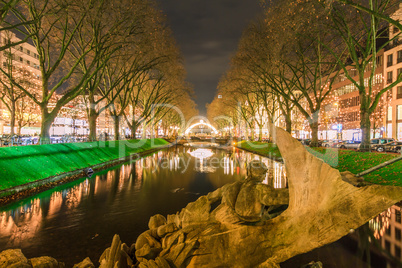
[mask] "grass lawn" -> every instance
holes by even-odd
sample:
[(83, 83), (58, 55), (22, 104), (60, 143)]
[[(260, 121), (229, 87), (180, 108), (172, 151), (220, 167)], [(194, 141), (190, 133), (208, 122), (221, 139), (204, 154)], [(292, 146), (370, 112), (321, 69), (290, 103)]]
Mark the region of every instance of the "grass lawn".
[(275, 144), (271, 143), (257, 142), (258, 141), (253, 142), (249, 141), (240, 141), (242, 142), (238, 142), (236, 146), (239, 148), (258, 153), (259, 154), (275, 159), (281, 159), (281, 155), (279, 150), (277, 146)]
[(168, 144), (164, 139), (154, 139), (153, 140), (105, 141), (78, 143), (38, 145), (8, 147), (0, 148), (0, 190), (2, 190), (70, 171), (84, 168), (112, 160), (124, 157)]
[[(319, 148), (314, 148), (306, 147), (312, 154), (341, 171), (349, 171), (356, 174), (389, 160), (398, 156), (395, 154), (379, 153), (369, 152), (363, 153), (351, 150), (343, 150)], [(376, 184), (402, 186), (402, 160), (367, 175), (363, 176), (365, 180)], [(273, 156), (280, 156), (280, 153), (278, 149), (274, 144), (270, 144), (258, 142), (239, 142), (237, 147), (246, 149), (268, 157)], [(264, 144), (269, 145), (264, 147)]]

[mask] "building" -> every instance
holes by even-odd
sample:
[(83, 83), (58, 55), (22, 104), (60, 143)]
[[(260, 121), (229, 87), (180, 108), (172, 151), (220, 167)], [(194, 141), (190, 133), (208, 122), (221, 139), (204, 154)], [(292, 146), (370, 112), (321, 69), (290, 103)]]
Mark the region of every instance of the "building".
[[(391, 137), (402, 141), (402, 82), (397, 85), (389, 92), (390, 98), (390, 102), (387, 107), (387, 111), (386, 116), (384, 119), (386, 128), (387, 137)], [(396, 80), (398, 76), (402, 73), (402, 41), (401, 37), (398, 37), (394, 40), (393, 40), (384, 53), (385, 64), (385, 68), (384, 77), (386, 77), (386, 82), (387, 84), (391, 83)], [(392, 19), (402, 21), (402, 4), (400, 4), (400, 8), (393, 14), (391, 16)], [(389, 34), (390, 38), (393, 38), (400, 33), (398, 28), (391, 26), (389, 28)]]
[[(41, 84), (41, 74), (39, 66), (39, 56), (35, 47), (26, 42), (4, 50), (0, 54), (0, 67), (5, 72), (13, 75), (14, 80), (19, 80), (19, 83), (26, 87), (29, 87), (32, 92), (39, 89)], [(10, 111), (2, 101), (0, 104), (0, 134), (6, 133), (10, 133)], [(32, 110), (33, 104), (31, 105), (24, 99), (20, 99), (17, 105), (17, 112), (20, 113), (19, 118), (26, 121), (31, 119), (30, 114), (39, 112)], [(9, 43), (16, 43), (22, 40), (16, 36), (16, 34), (9, 31), (2, 31), (0, 34), (0, 45), (4, 46)], [(0, 78), (3, 82), (3, 87), (8, 84), (9, 79), (3, 74), (1, 74)], [(34, 131), (39, 131), (41, 128), (35, 129), (39, 126), (28, 126)], [(14, 94), (19, 94), (17, 89)]]

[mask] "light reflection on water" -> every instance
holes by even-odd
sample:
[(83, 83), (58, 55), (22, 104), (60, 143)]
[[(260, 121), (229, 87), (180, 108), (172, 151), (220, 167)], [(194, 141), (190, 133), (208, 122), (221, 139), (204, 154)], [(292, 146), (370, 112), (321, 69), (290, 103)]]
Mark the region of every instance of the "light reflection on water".
[(266, 182), (279, 187), (286, 187), (286, 182), (281, 165), (243, 151), (224, 151), (216, 149), (204, 149), (203, 156), (195, 152), (197, 148), (178, 147), (162, 151), (141, 159), (136, 162), (95, 174), (91, 179), (84, 178), (74, 182), (63, 185), (10, 205), (0, 208), (0, 250), (19, 247), (28, 258), (45, 255), (51, 256), (66, 263), (68, 268), (88, 256), (95, 262), (103, 251), (109, 245), (114, 234), (119, 233), (123, 241), (130, 245), (140, 233), (146, 230), (149, 217), (158, 213), (164, 215), (174, 213), (199, 197), (224, 185), (245, 178), (247, 163), (258, 157), (274, 169), (267, 174)]
[[(283, 165), (265, 158), (244, 151), (234, 150), (226, 151), (202, 148), (202, 153), (195, 148), (178, 147), (162, 151), (141, 159), (136, 162), (97, 173), (90, 179), (85, 178), (56, 188), (0, 209), (0, 250), (19, 247), (28, 258), (37, 256), (48, 255), (66, 263), (67, 268), (89, 256), (96, 266), (100, 254), (110, 245), (113, 235), (117, 232), (128, 245), (135, 241), (136, 237), (146, 229), (149, 217), (158, 213), (163, 215), (175, 213), (188, 203), (209, 192), (228, 183), (243, 179), (246, 175), (246, 167), (249, 162), (255, 159), (263, 161), (269, 168), (264, 182), (277, 188), (283, 188), (287, 186), (286, 174)], [(402, 241), (397, 232), (402, 229), (401, 220), (401, 206), (394, 206), (370, 222), (370, 227), (383, 247), (389, 250), (393, 256), (401, 258), (398, 251), (402, 246)], [(313, 257), (307, 257), (307, 263), (312, 260), (320, 260)], [(328, 253), (333, 255), (335, 244)], [(291, 264), (283, 267), (295, 267)]]

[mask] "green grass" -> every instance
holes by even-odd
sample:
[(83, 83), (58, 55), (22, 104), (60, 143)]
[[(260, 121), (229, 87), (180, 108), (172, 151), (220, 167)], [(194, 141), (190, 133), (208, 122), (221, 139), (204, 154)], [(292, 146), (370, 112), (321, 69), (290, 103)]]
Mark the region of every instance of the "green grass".
[(124, 157), (168, 144), (164, 139), (154, 139), (152, 140), (108, 141), (78, 143), (35, 145), (16, 147), (10, 147), (0, 148), (0, 190), (6, 189), (70, 171), (80, 169), (112, 160)]
[(245, 141), (241, 141), (236, 144), (237, 147), (263, 155), (274, 159), (281, 159), (281, 155), (279, 150), (277, 146), (276, 145), (272, 143), (256, 142)]
[[(364, 153), (351, 150), (342, 150), (319, 148), (306, 148), (314, 155), (340, 171), (349, 171), (356, 174), (389, 160), (398, 156), (399, 155), (394, 154), (367, 152)], [(402, 160), (362, 177), (367, 181), (377, 184), (384, 185), (389, 185), (402, 186)], [(275, 151), (279, 149), (273, 144), (268, 144), (268, 146), (262, 146), (267, 143), (255, 142), (239, 142), (238, 147), (243, 148), (261, 155), (271, 157), (279, 154)]]

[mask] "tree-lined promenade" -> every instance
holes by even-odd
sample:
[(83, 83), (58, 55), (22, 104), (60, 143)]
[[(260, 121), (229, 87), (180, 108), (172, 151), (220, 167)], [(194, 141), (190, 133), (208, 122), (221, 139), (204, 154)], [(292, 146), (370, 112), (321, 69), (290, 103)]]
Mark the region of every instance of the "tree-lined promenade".
[[(165, 126), (180, 124), (182, 117), (171, 107), (176, 106), (189, 117), (197, 114), (192, 96), (192, 90), (184, 80), (185, 74), (181, 57), (171, 33), (155, 3), (151, 1), (114, 1), (37, 0), (15, 0), (13, 1), (1, 1), (1, 26), (2, 40), (0, 51), (5, 54), (6, 62), (0, 66), (1, 79), (0, 90), (0, 99), (9, 111), (11, 132), (13, 135), (17, 111), (24, 103), (28, 103), (25, 114), (39, 113), (41, 143), (48, 143), (50, 136), (49, 129), (65, 105), (80, 102), (84, 108), (89, 127), (89, 140), (96, 140), (97, 118), (107, 110), (113, 119), (115, 140), (119, 139), (119, 127), (124, 119), (131, 130), (133, 137), (139, 127), (153, 129), (162, 118)], [(22, 68), (16, 53), (26, 41), (37, 50), (32, 52), (40, 66), (33, 66), (40, 71), (40, 76), (34, 77), (30, 71), (30, 67)], [(16, 34), (19, 38), (7, 38), (10, 32)]]
[[(333, 84), (347, 80), (353, 90), (357, 92), (359, 109), (358, 116), (362, 139), (360, 150), (367, 152), (370, 148), (370, 136), (372, 129), (378, 128), (376, 120), (385, 120), (385, 113), (378, 115), (379, 109), (386, 110), (387, 101), (392, 94), (392, 89), (402, 81), (402, 77), (398, 71), (396, 79), (381, 77), (381, 81), (377, 81), (378, 74), (382, 75), (383, 61), (381, 56), (385, 48), (397, 45), (401, 34), (402, 26), (397, 20), (391, 18), (399, 8), (399, 1), (341, 1), (291, 1), (269, 2), (266, 6), (264, 16), (250, 24), (243, 34), (236, 53), (232, 59), (230, 68), (220, 81), (216, 97), (208, 107), (208, 117), (222, 127), (245, 128), (243, 135), (247, 137), (250, 129), (252, 139), (254, 139), (254, 129), (259, 129), (259, 141), (262, 137), (262, 129), (268, 122), (277, 123), (283, 120), (283, 126), (289, 132), (307, 123), (305, 127), (311, 132), (312, 145), (317, 146), (319, 124), (328, 121), (331, 105), (337, 105), (340, 93), (335, 90)], [(334, 122), (347, 122), (349, 118), (342, 118), (342, 114), (333, 114)]]

